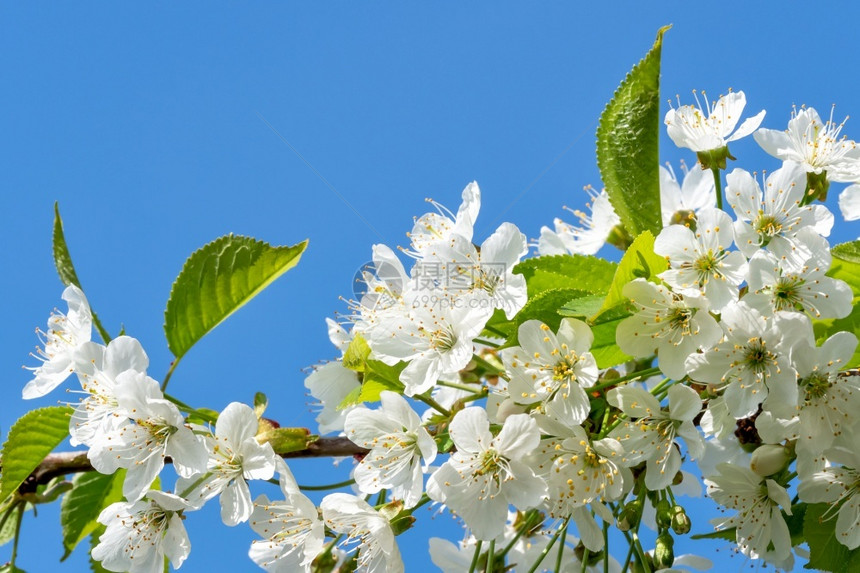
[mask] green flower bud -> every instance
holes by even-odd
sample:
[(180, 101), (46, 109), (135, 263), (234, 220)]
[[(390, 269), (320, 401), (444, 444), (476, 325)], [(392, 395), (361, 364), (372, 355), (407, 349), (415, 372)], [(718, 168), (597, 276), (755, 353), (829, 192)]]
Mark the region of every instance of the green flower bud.
[(638, 524), (641, 517), (643, 505), (642, 500), (637, 499), (626, 504), (619, 516), (616, 526), (621, 532), (628, 531), (633, 528)]
[(673, 550), (674, 540), (672, 536), (668, 533), (662, 533), (657, 537), (654, 556), (655, 567), (659, 569), (671, 567), (674, 562), (674, 554)]
[(684, 508), (676, 505), (673, 508), (674, 513), (671, 520), (671, 527), (674, 532), (679, 535), (687, 534), (691, 529), (691, 521), (685, 512)]
[(670, 527), (673, 514), (668, 500), (664, 499), (658, 502), (656, 506), (656, 522), (660, 529), (663, 530)]
[(703, 169), (711, 169), (715, 167), (724, 170), (726, 169), (726, 159), (736, 160), (735, 159), (728, 150), (728, 146), (724, 146), (721, 148), (705, 151), (697, 152), (697, 157)]

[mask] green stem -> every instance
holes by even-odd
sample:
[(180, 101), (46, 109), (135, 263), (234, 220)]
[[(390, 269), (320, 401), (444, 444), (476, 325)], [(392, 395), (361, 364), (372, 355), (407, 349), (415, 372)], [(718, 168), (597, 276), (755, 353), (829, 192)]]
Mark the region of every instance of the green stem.
[(509, 542), (505, 547), (502, 552), (498, 554), (501, 557), (505, 557), (515, 544), (525, 532), (530, 531), (534, 525), (533, 521), (534, 521), (533, 517), (530, 515), (527, 521), (520, 527), (515, 535)]
[(478, 393), (483, 394), (485, 390), (485, 387), (481, 386), (477, 389), (473, 386), (469, 386), (464, 384), (460, 384), (452, 382), (443, 381), (439, 380), (441, 381), (437, 381), (437, 385), (448, 387), (465, 391), (472, 393)]
[(177, 357), (171, 364), (171, 365), (167, 372), (161, 385), (161, 391), (165, 392), (166, 388), (171, 377), (174, 371), (178, 365), (182, 357)]
[(482, 544), (482, 540), (478, 540), (476, 544), (473, 557), (469, 568), (468, 573), (474, 573), (476, 569), (478, 561), (480, 556)]
[(646, 378), (660, 373), (660, 369), (657, 367), (653, 367), (633, 373), (598, 384), (588, 388), (585, 388), (587, 392), (599, 391), (608, 387), (612, 387), (624, 382), (640, 378)]
[(609, 523), (603, 520), (604, 553), (603, 557), (604, 565), (604, 573), (609, 573), (609, 559), (610, 555), (609, 550), (609, 538), (608, 534), (609, 530)]
[(16, 517), (14, 540), (10, 564), (13, 571), (16, 569), (15, 563), (16, 563), (17, 554), (21, 528), (26, 503), (21, 503), (18, 507), (18, 513)]
[(561, 534), (559, 546), (556, 558), (554, 573), (561, 573), (561, 568), (563, 556), (563, 552), (565, 547), (567, 531), (568, 529), (568, 523), (565, 523), (562, 534)]
[(197, 479), (180, 493), (179, 496), (183, 498), (187, 498), (190, 493), (192, 492), (208, 478), (212, 475), (212, 472), (207, 472)]
[(436, 402), (433, 398), (419, 395), (412, 396), (430, 406), (447, 417), (451, 417), (451, 412)]
[(646, 557), (644, 549), (643, 549), (639, 540), (638, 533), (634, 532), (632, 536), (637, 552), (639, 556), (641, 565), (646, 573), (652, 573)]
[(472, 358), (475, 362), (489, 371), (493, 374), (497, 375), (503, 378), (507, 379), (507, 375), (504, 370), (491, 363), (482, 357), (477, 354), (473, 354)]
[(93, 324), (98, 332), (103, 341), (106, 345), (112, 340), (111, 336), (103, 326), (96, 313), (95, 312), (91, 312)]
[(190, 414), (195, 414), (212, 424), (216, 424), (218, 418), (199, 411), (178, 399), (168, 394), (164, 394), (164, 398), (171, 402), (179, 408), (179, 410)]
[(485, 325), (484, 329), (493, 333), (504, 339), (508, 339), (508, 335), (501, 331), (489, 325)]
[(720, 172), (720, 168), (716, 165), (712, 163), (711, 169), (714, 179), (715, 183), (716, 199), (717, 208), (723, 210), (722, 189)]
[(486, 573), (492, 573), (494, 566), (494, 559), (495, 541), (494, 539), (490, 541), (487, 556), (487, 564), (485, 570)]
[(500, 346), (499, 344), (485, 339), (479, 338), (474, 338), (473, 341), (480, 344), (488, 346), (492, 348), (497, 348)]
[(560, 536), (564, 528), (565, 533), (570, 518), (569, 517), (564, 520), (563, 526), (558, 529), (547, 545), (542, 551), (537, 560), (528, 571), (527, 573), (534, 573), (538, 568), (543, 560), (549, 552), (554, 544)]
[(298, 485), (300, 490), (309, 491), (323, 491), (331, 489), (335, 489), (345, 487), (351, 485), (355, 483), (355, 479), (351, 479), (332, 484), (324, 485), (317, 485), (313, 486), (303, 485)]

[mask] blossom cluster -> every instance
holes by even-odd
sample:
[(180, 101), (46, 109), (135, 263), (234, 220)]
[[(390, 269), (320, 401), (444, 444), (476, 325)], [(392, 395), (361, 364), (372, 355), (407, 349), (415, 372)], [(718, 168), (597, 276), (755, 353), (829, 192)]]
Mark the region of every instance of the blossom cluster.
[[(860, 546), (860, 421), (851, 414), (860, 407), (860, 376), (849, 369), (858, 343), (855, 333), (841, 331), (821, 340), (815, 323), (851, 314), (854, 294), (849, 284), (830, 276), (832, 213), (821, 204), (832, 182), (851, 183), (838, 201), (846, 219), (860, 218), (860, 152), (831, 119), (823, 122), (814, 108), (796, 110), (785, 132), (761, 128), (764, 111), (738, 125), (746, 101), (743, 92), (732, 92), (711, 105), (671, 108), (664, 119), (673, 142), (696, 153), (698, 161), (679, 182), (672, 169), (660, 169), (662, 229), (653, 240), (653, 252), (666, 268), (622, 284), (613, 339), (624, 359), (603, 365), (594, 352), (596, 324), (587, 317), (535, 318), (522, 312), (534, 297), (523, 274), (514, 271), (529, 251), (526, 235), (505, 222), (478, 245), (473, 235), (482, 197), (477, 183), (467, 185), (456, 213), (432, 201), (434, 211), (416, 218), (403, 254), (414, 261), (408, 269), (393, 248), (375, 244), (372, 267), (362, 273), (366, 289), (341, 322), (328, 319), (329, 336), (341, 357), (314, 369), (304, 383), (318, 404), (319, 433), (340, 433), (362, 449), (351, 469), (352, 493), (335, 492), (316, 503), (302, 493), (288, 466), (261, 434), (260, 412), (235, 401), (204, 426), (147, 374), (148, 359), (138, 340), (122, 335), (103, 345), (91, 340), (93, 318), (83, 291), (70, 285), (62, 295), (70, 310), (51, 316), (33, 380), (23, 389), (24, 398), (43, 397), (74, 373), (81, 387), (69, 428), (72, 444), (85, 446), (93, 468), (108, 475), (123, 469), (123, 500), (106, 507), (98, 519), (106, 527), (91, 555), (110, 571), (162, 572), (165, 556), (177, 569), (189, 555), (190, 543), (181, 518), (218, 496), (225, 526), (246, 523), (261, 537), (250, 546), (249, 557), (266, 571), (323, 571), (348, 563), (360, 571), (392, 573), (405, 570), (395, 537), (411, 526), (415, 509), (430, 503), (459, 517), (467, 531), (460, 543), (430, 539), (431, 560), (446, 573), (491, 569), (536, 570), (553, 559), (557, 570), (625, 570), (629, 566), (604, 555), (608, 525), (636, 533), (641, 521), (658, 531), (654, 550), (635, 549), (646, 570), (709, 566), (697, 556), (673, 556), (673, 537), (690, 532), (690, 520), (675, 495), (696, 494), (697, 479), (682, 468), (696, 460), (711, 499), (735, 513), (714, 523), (718, 529), (734, 529), (738, 552), (790, 569), (794, 556), (786, 515), (792, 514), (791, 484), (802, 502), (830, 504), (840, 542), (851, 550)], [(556, 219), (554, 229), (543, 228), (537, 245), (540, 256), (595, 255), (607, 242), (628, 247), (630, 239), (605, 192), (592, 192), (591, 216), (577, 211), (580, 227)], [(731, 143), (749, 134), (783, 165), (763, 177), (738, 168), (722, 176)], [(273, 481), (277, 473), (280, 499), (252, 498), (249, 481)], [(150, 489), (169, 459), (178, 477), (172, 492)]]

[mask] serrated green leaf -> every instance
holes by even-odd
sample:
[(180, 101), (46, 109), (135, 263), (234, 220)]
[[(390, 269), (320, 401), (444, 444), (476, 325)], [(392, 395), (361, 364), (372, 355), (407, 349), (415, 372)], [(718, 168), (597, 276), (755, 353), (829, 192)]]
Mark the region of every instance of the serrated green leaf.
[(80, 542), (93, 532), (98, 526), (97, 518), (103, 509), (112, 503), (123, 500), (122, 487), (126, 470), (120, 470), (113, 474), (108, 475), (95, 472), (87, 472), (76, 475), (72, 480), (73, 489), (64, 496), (61, 504), (60, 517), (63, 533), (64, 554), (60, 561), (65, 560)]
[[(58, 202), (55, 202), (54, 209), (54, 217), (52, 239), (52, 249), (55, 265), (59, 276), (63, 284), (67, 286), (72, 284), (83, 290), (83, 288), (77, 276), (65, 238), (64, 233), (63, 224), (59, 210)], [(102, 325), (95, 311), (90, 309), (94, 325), (106, 345), (112, 339)]]
[[(18, 501), (11, 503), (4, 503), (0, 515), (0, 546), (4, 545), (14, 539), (17, 519), (16, 518), (18, 511), (20, 511), (20, 504), (23, 501)], [(28, 505), (28, 509), (33, 507)]]
[(37, 409), (29, 412), (16, 421), (9, 432), (0, 454), (0, 466), (2, 470), (0, 477), (0, 502), (5, 501), (27, 478), (39, 465), (45, 457), (68, 436), (69, 418), (73, 411), (69, 406), (54, 406)]
[(831, 251), (834, 257), (844, 261), (855, 263), (860, 265), (860, 240), (856, 240), (850, 242), (839, 244), (833, 247)]
[(191, 255), (186, 261), (172, 288), (165, 312), (165, 331), (170, 351), (179, 359), (199, 340), (279, 277), (297, 264), (307, 245), (307, 241), (291, 246), (273, 247), (267, 243), (252, 238), (230, 234), (209, 243)]
[(92, 550), (98, 545), (100, 536), (106, 531), (106, 525), (98, 524), (97, 528), (91, 533), (90, 540), (90, 555), (89, 559), (90, 569), (92, 573), (111, 573), (103, 568), (99, 562), (92, 559)]
[(346, 350), (343, 356), (342, 361), (344, 367), (357, 372), (364, 372), (364, 367), (365, 361), (372, 351), (369, 346), (361, 334), (355, 334), (352, 340)]
[(624, 353), (616, 343), (616, 328), (623, 318), (616, 318), (616, 319), (592, 325), (591, 329), (594, 336), (594, 340), (591, 348), (591, 352), (597, 363), (598, 368), (606, 368), (620, 364), (632, 360), (632, 357)]
[(595, 293), (604, 293), (608, 291), (617, 268), (617, 264), (594, 256), (578, 255), (555, 255), (531, 258), (519, 263), (512, 272), (522, 274), (526, 280), (529, 295), (533, 296), (541, 291), (560, 288), (569, 288), (573, 287)]
[(505, 346), (510, 346), (518, 344), (518, 329), (520, 325), (529, 320), (539, 320), (550, 327), (553, 331), (557, 331), (563, 317), (558, 311), (571, 299), (592, 295), (588, 291), (572, 288), (564, 289), (553, 289), (542, 292), (532, 297), (514, 318), (514, 322), (510, 323), (508, 339)]
[(659, 29), (654, 45), (646, 55), (628, 74), (601, 115), (597, 132), (597, 160), (602, 179), (610, 200), (623, 225), (632, 236), (647, 230), (657, 233), (662, 229), (662, 222), (659, 185), (659, 170), (660, 100), (659, 85), (662, 39), (669, 26)]
[(565, 316), (586, 319), (599, 313), (603, 307), (603, 303), (606, 297), (606, 294), (596, 294), (575, 298), (569, 301), (559, 310), (559, 314)]
[(835, 530), (836, 519), (824, 519), (824, 515), (829, 509), (829, 504), (822, 503), (820, 504), (809, 504), (806, 509), (804, 519), (803, 534), (810, 551), (809, 561), (803, 568), (835, 572), (849, 572), (853, 570), (849, 568), (851, 560), (856, 557), (860, 550), (850, 550), (839, 542)]
[(607, 311), (627, 301), (622, 292), (625, 285), (637, 278), (643, 278), (650, 279), (668, 268), (668, 262), (665, 257), (658, 255), (654, 252), (655, 237), (650, 231), (645, 231), (637, 236), (622, 258), (617, 269), (600, 313)]

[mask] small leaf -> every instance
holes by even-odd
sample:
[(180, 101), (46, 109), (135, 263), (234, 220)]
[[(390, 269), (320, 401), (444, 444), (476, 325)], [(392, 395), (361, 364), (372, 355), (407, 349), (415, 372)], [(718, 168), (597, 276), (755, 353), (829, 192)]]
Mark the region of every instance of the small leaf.
[(851, 262), (860, 265), (860, 240), (855, 240), (855, 241), (839, 244), (833, 247), (831, 250), (833, 256), (841, 260)]
[(364, 372), (365, 362), (371, 351), (369, 346), (363, 337), (359, 334), (355, 334), (352, 340), (344, 353), (342, 361), (344, 367), (357, 372)]
[[(19, 505), (23, 502), (19, 500), (12, 503), (3, 504), (2, 510), (0, 510), (0, 546), (4, 545), (14, 539), (17, 519), (17, 514), (20, 509)], [(31, 509), (32, 505), (27, 504), (27, 510)]]
[(606, 368), (626, 362), (632, 359), (629, 355), (625, 354), (616, 343), (616, 329), (622, 318), (617, 319), (592, 325), (591, 329), (594, 336), (594, 340), (590, 351), (595, 358), (598, 368)]
[(646, 231), (637, 236), (622, 258), (617, 269), (600, 313), (607, 311), (622, 303), (626, 303), (627, 299), (622, 293), (624, 286), (636, 278), (650, 278), (654, 277), (668, 268), (668, 262), (665, 257), (658, 255), (654, 252), (655, 237), (650, 231)]
[(691, 535), (691, 539), (697, 540), (700, 539), (720, 539), (732, 542), (736, 542), (736, 528), (732, 526), (732, 528), (716, 530), (712, 532), (704, 534), (697, 534)]
[(358, 386), (349, 392), (344, 398), (341, 402), (335, 409), (339, 411), (347, 408), (351, 406), (356, 405), (361, 403), (361, 386)]
[(268, 406), (268, 401), (267, 397), (264, 393), (260, 392), (256, 392), (254, 398), (254, 410), (256, 415), (258, 419), (261, 418)]
[(165, 312), (165, 332), (170, 350), (179, 359), (199, 340), (279, 277), (297, 264), (307, 245), (307, 241), (292, 246), (272, 247), (267, 243), (251, 238), (231, 234), (220, 238), (204, 246), (189, 257), (173, 285)]
[[(65, 238), (64, 233), (63, 224), (59, 210), (58, 202), (55, 202), (54, 209), (55, 213), (53, 226), (52, 241), (52, 248), (55, 265), (59, 276), (63, 284), (67, 286), (72, 284), (83, 290), (83, 288), (77, 276)], [(91, 309), (93, 323), (106, 345), (112, 339), (104, 328), (94, 310)]]
[(830, 504), (823, 503), (819, 504), (809, 504), (805, 512), (804, 520), (803, 533), (809, 547), (809, 561), (803, 568), (836, 572), (849, 571), (846, 567), (850, 560), (853, 552), (839, 542), (835, 530), (836, 519), (824, 519), (824, 514), (830, 509)]
[(92, 559), (92, 551), (99, 543), (99, 538), (106, 532), (106, 525), (98, 524), (97, 528), (91, 533), (90, 540), (90, 555), (89, 559), (90, 569), (92, 573), (110, 573), (109, 571), (103, 568), (99, 562)]
[(805, 538), (803, 534), (804, 523), (805, 515), (808, 504), (803, 502), (792, 505), (791, 508), (792, 514), (784, 517), (790, 533), (792, 547), (805, 542)]
[(60, 406), (52, 406), (30, 411), (15, 422), (9, 432), (0, 455), (0, 466), (2, 470), (0, 477), (0, 502), (4, 501), (24, 482), (43, 460), (55, 448), (68, 436), (69, 418), (73, 411), (70, 407)]
[(61, 561), (65, 560), (80, 542), (93, 532), (99, 525), (97, 519), (102, 510), (112, 503), (123, 500), (122, 487), (126, 471), (120, 470), (115, 473), (109, 475), (96, 472), (87, 472), (76, 475), (72, 481), (73, 489), (63, 497), (60, 510), (60, 520), (63, 531), (63, 545), (65, 551)]
[(597, 132), (597, 160), (599, 169), (611, 203), (627, 231), (634, 237), (647, 229), (657, 234), (662, 228), (659, 180), (660, 92), (659, 85), (661, 52), (663, 35), (670, 27), (666, 26), (659, 30), (654, 45), (648, 53), (632, 70), (621, 83), (610, 102), (601, 115)]
[(599, 313), (603, 307), (603, 303), (606, 297), (606, 294), (596, 294), (575, 298), (569, 301), (558, 311), (560, 315), (585, 319)]

